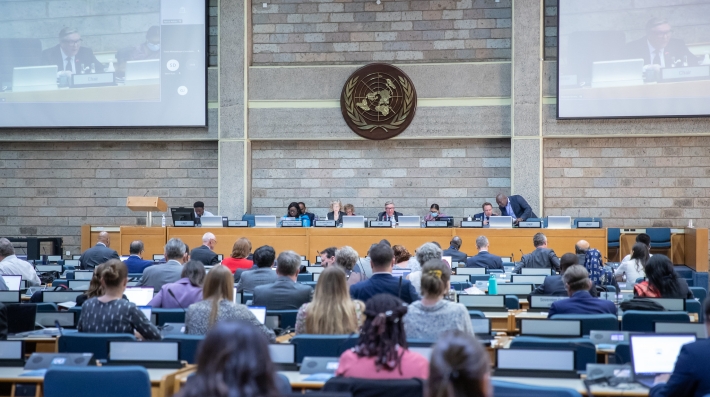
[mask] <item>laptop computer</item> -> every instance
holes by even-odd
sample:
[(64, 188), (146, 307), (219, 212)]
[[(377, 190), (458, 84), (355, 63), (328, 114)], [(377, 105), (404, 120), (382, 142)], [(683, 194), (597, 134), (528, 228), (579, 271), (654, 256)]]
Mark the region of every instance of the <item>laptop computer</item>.
[(94, 271), (89, 270), (85, 271), (79, 270), (75, 270), (74, 273), (74, 279), (77, 280), (91, 280), (93, 277)]
[(272, 228), (276, 227), (277, 223), (276, 218), (274, 215), (255, 215), (254, 218), (254, 227), (265, 228)]
[(398, 218), (397, 227), (404, 228), (420, 228), (421, 226), (421, 220), (419, 216), (399, 216)]
[(57, 73), (58, 69), (57, 65), (51, 65), (47, 66), (16, 67), (13, 69), (12, 92), (18, 92), (41, 91), (55, 90), (58, 89), (57, 78)]
[(2, 275), (2, 277), (4, 281), (7, 286), (9, 291), (19, 291), (21, 286), (22, 276), (20, 275)]
[(126, 62), (125, 73), (125, 85), (138, 85), (159, 84), (160, 80), (160, 59), (150, 59), (152, 60), (128, 61)]
[(345, 228), (364, 228), (365, 221), (365, 217), (363, 216), (343, 216), (342, 219), (342, 227)]
[(571, 216), (548, 216), (548, 220), (547, 229), (571, 229)]
[(695, 342), (697, 337), (693, 334), (669, 334), (665, 335), (649, 334), (632, 334), (630, 337), (630, 344), (631, 358), (635, 381), (649, 388), (653, 386), (655, 377), (661, 374), (668, 374), (672, 373), (681, 348), (684, 344)]
[(128, 299), (128, 301), (133, 303), (139, 306), (146, 306), (152, 300), (153, 296), (154, 288), (152, 287), (127, 287), (124, 293)]
[(619, 60), (592, 62), (592, 80), (591, 84), (593, 88), (643, 85), (643, 75), (644, 59), (637, 59)]
[(277, 343), (269, 345), (269, 351), (272, 362), (281, 370), (298, 370), (296, 363), (295, 345), (287, 343)]
[(471, 318), (471, 322), (474, 333), (478, 339), (484, 342), (489, 341), (496, 337), (492, 334), (492, 325), (490, 319), (486, 318)]
[(491, 216), (489, 219), (489, 228), (513, 228), (513, 217), (509, 216)]
[(200, 219), (200, 223), (203, 228), (206, 227), (215, 227), (219, 228), (223, 227), (223, 220), (221, 216), (202, 216)]
[(264, 324), (266, 320), (266, 307), (254, 306), (249, 306), (248, 309), (252, 314), (254, 314), (257, 319), (262, 324)]
[(91, 280), (68, 280), (68, 286), (71, 290), (76, 291), (86, 291), (88, 290), (90, 286)]

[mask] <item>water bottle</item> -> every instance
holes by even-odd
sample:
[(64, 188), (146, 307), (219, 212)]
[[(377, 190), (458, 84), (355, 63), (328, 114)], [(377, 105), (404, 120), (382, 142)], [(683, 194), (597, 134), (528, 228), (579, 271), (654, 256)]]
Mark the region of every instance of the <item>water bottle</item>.
[(302, 221), (302, 226), (305, 227), (309, 227), (311, 226), (310, 222), (310, 218), (307, 216), (303, 216)]
[(162, 216), (161, 226), (163, 227), (166, 227), (166, 218), (164, 213)]
[(497, 295), (497, 281), (495, 277), (495, 274), (490, 274), (490, 276), (488, 286), (488, 295)]
[(472, 221), (472, 218), (470, 214), (467, 219), (467, 221)]

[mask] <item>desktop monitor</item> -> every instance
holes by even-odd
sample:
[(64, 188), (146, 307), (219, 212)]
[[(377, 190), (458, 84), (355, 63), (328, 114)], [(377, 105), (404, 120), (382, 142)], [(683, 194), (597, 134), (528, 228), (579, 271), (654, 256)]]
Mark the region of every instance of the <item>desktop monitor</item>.
[(180, 221), (195, 221), (194, 208), (184, 207), (179, 207), (177, 208), (171, 208), (171, 215), (173, 220), (173, 224), (175, 227), (175, 222)]

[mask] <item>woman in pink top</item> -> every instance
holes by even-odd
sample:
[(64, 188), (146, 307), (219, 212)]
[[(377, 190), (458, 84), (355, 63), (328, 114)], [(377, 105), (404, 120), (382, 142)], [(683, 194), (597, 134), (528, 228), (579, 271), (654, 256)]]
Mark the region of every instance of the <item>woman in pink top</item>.
[(426, 379), (429, 374), (429, 363), (423, 356), (407, 349), (406, 336), (402, 319), (407, 312), (407, 306), (398, 298), (389, 294), (378, 294), (367, 300), (365, 313), (366, 318), (361, 330), (358, 345), (354, 348), (343, 353), (340, 358), (336, 375), (353, 378), (372, 379), (406, 379), (415, 378)]

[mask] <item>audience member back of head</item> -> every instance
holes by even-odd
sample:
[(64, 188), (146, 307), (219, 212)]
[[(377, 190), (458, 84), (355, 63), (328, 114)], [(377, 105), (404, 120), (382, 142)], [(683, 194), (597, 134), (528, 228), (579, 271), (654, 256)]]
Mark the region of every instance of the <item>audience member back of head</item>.
[(429, 370), (430, 371), (426, 395), (430, 397), (493, 397), (493, 389), (490, 376), (490, 362), (488, 354), (478, 340), (472, 335), (459, 331), (450, 331), (441, 335), (434, 347), (431, 354)]
[(399, 297), (406, 303), (410, 303), (419, 299), (419, 296), (409, 280), (399, 277), (392, 277), (392, 270), (394, 255), (392, 248), (388, 245), (380, 243), (370, 249), (369, 253), (373, 275), (367, 280), (351, 285), (350, 292), (353, 299), (357, 299), (365, 302), (373, 296), (380, 293), (387, 293)]

